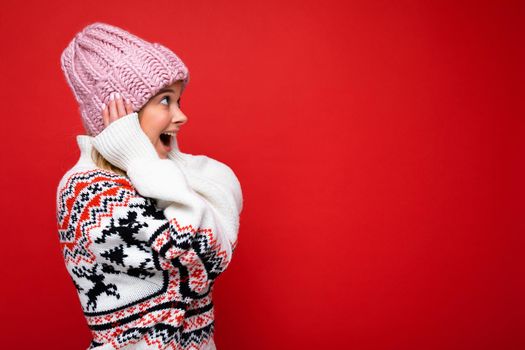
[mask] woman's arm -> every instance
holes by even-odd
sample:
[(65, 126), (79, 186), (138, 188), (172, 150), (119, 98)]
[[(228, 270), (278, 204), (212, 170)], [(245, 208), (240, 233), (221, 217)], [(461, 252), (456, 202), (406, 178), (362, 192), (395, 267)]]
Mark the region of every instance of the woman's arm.
[(213, 183), (222, 189), (225, 193), (225, 195), (230, 202), (234, 210), (240, 215), (243, 207), (243, 198), (241, 185), (235, 173), (228, 165), (210, 157), (203, 155), (195, 155), (181, 152), (177, 146), (169, 152), (168, 157), (179, 165), (184, 170), (185, 174), (192, 175), (188, 177), (188, 181), (191, 185), (193, 177), (202, 178)]
[[(228, 219), (210, 208), (204, 200), (192, 189), (179, 165), (169, 159), (160, 159), (153, 145), (141, 128), (137, 112), (119, 118), (111, 123), (99, 134), (93, 138), (93, 145), (108, 161), (126, 171), (130, 181), (140, 195), (155, 199), (174, 229), (169, 238), (172, 242), (174, 247), (179, 247), (180, 232), (188, 233), (193, 244), (199, 244), (202, 251), (209, 251), (211, 257), (215, 259), (214, 263), (217, 264), (216, 255), (226, 262), (220, 262), (220, 270), (224, 270), (231, 257), (232, 246), (225, 237), (224, 227), (229, 226)], [(173, 258), (184, 253), (184, 249), (171, 250), (170, 257)], [(215, 266), (214, 271), (219, 267)], [(212, 250), (217, 254), (212, 254)]]
[(207, 204), (213, 208), (225, 218), (225, 222), (224, 231), (233, 248), (236, 246), (239, 227), (240, 214), (242, 210), (243, 202), (242, 191), (239, 181), (231, 168), (223, 163), (203, 155), (193, 155), (181, 152), (179, 150), (170, 152), (169, 158), (180, 166), (186, 176), (189, 186), (205, 200)]

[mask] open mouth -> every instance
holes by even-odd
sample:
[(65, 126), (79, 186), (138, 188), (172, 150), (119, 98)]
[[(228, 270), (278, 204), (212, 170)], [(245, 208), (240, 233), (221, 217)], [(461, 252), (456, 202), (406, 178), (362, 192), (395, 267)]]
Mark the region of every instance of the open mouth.
[(171, 140), (173, 136), (172, 136), (168, 134), (163, 133), (161, 134), (160, 135), (160, 139), (164, 146), (169, 147), (171, 144)]

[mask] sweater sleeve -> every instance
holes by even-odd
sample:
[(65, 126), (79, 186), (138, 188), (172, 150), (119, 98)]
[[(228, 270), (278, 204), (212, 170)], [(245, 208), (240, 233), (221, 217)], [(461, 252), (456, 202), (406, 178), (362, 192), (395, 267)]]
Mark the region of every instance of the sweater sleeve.
[(190, 187), (184, 174), (178, 164), (168, 159), (160, 159), (152, 144), (140, 127), (137, 113), (133, 113), (120, 118), (112, 123), (93, 139), (93, 145), (106, 159), (125, 170), (133, 186), (141, 196), (154, 199), (157, 205), (162, 211), (170, 227), (162, 237), (156, 239), (151, 247), (157, 251), (164, 257), (171, 260), (180, 257), (177, 262), (187, 266), (203, 264), (210, 278), (214, 278), (226, 268), (231, 258), (231, 246), (222, 233), (226, 220), (215, 211)]
[(191, 188), (196, 192), (212, 207), (222, 214), (225, 219), (224, 233), (232, 246), (232, 251), (236, 248), (240, 221), (240, 214), (243, 204), (242, 190), (239, 181), (231, 168), (225, 164), (204, 155), (195, 155), (179, 152), (171, 152), (169, 158), (176, 162), (184, 172)]
[(204, 178), (220, 187), (231, 202), (234, 211), (239, 215), (243, 208), (243, 198), (241, 185), (235, 173), (228, 165), (210, 157), (203, 155), (195, 155), (181, 152), (178, 148), (174, 148), (169, 154), (169, 158), (181, 165), (185, 172), (191, 174), (188, 178), (191, 187), (193, 177)]

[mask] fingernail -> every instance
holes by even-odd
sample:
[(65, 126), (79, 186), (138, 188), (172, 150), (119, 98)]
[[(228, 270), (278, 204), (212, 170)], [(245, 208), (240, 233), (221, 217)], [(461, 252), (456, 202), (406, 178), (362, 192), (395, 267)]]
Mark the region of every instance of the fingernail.
[(103, 102), (101, 106), (103, 110), (106, 108), (106, 104), (104, 103)]
[(113, 91), (110, 95), (110, 100), (114, 100), (114, 94)]
[(120, 93), (117, 92), (115, 95), (115, 98), (120, 99)]
[(131, 103), (130, 99), (126, 98), (126, 103), (129, 104)]

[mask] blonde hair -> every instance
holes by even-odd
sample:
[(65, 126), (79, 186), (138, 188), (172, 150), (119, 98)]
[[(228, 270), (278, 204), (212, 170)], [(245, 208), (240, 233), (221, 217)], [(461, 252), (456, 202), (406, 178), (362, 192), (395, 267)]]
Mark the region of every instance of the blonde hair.
[(96, 166), (100, 168), (114, 172), (123, 176), (127, 177), (127, 173), (123, 170), (117, 167), (112, 164), (107, 160), (93, 147), (92, 149), (91, 156)]

